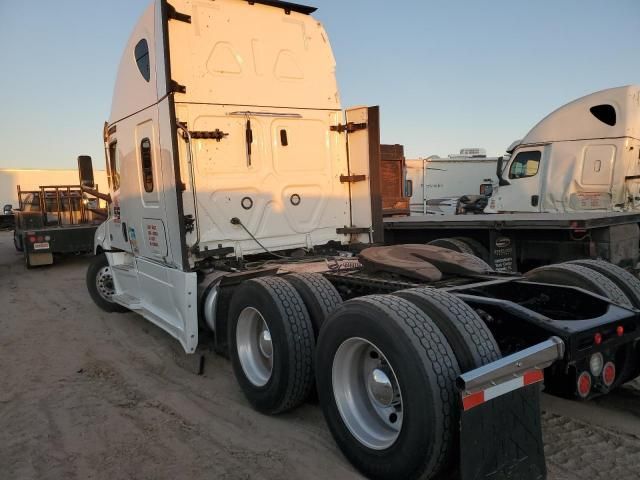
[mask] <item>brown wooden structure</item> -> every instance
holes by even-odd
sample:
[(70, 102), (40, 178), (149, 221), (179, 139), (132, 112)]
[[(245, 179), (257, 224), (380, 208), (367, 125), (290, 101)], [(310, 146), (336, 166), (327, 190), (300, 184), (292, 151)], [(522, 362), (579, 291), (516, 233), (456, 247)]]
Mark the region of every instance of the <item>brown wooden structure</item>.
[(409, 197), (405, 196), (405, 165), (404, 146), (399, 144), (391, 145), (385, 145), (380, 145), (381, 159), (381, 187), (383, 216), (405, 215), (409, 215)]

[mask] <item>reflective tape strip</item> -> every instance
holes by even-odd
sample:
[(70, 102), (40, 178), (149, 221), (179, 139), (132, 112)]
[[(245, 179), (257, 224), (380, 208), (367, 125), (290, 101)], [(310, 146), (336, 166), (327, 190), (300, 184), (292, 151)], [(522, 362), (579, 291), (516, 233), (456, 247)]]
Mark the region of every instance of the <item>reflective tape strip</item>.
[(538, 369), (525, 372), (523, 376), (507, 380), (497, 385), (491, 386), (483, 390), (469, 394), (463, 392), (462, 395), (463, 408), (465, 411), (505, 394), (531, 384), (543, 381), (544, 377), (543, 371)]

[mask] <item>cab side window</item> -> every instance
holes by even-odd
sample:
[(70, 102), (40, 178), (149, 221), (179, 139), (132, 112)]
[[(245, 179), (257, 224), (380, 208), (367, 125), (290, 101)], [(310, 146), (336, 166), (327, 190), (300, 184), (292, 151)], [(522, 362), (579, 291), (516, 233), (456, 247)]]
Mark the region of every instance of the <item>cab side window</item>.
[(154, 188), (153, 170), (153, 166), (151, 148), (151, 143), (148, 138), (144, 138), (141, 142), (140, 147), (140, 153), (142, 172), (142, 177), (144, 189), (147, 193), (153, 192)]
[(528, 151), (518, 153), (512, 163), (509, 172), (509, 179), (515, 179), (535, 176), (538, 172), (541, 158), (541, 151)]
[(110, 168), (111, 180), (112, 187), (114, 191), (118, 190), (120, 186), (120, 162), (119, 155), (117, 147), (117, 142), (115, 141), (109, 144), (109, 164)]
[(136, 45), (134, 49), (134, 54), (135, 60), (141, 75), (148, 83), (150, 80), (150, 64), (148, 43), (145, 39), (141, 39)]

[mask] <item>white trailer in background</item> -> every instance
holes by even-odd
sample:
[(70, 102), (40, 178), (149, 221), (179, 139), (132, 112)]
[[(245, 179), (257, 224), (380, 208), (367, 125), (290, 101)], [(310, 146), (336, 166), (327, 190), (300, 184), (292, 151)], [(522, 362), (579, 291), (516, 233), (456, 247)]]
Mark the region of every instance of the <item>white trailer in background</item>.
[[(87, 289), (97, 305), (107, 311), (133, 310), (176, 338), (187, 354), (194, 354), (205, 330), (212, 331), (214, 348), (231, 359), (236, 379), (250, 404), (267, 415), (294, 409), (315, 389), (330, 431), (347, 458), (368, 477), (386, 479), (435, 477), (541, 479), (546, 475), (539, 416), (539, 386), (545, 369), (557, 385), (584, 398), (608, 392), (625, 372), (614, 353), (640, 337), (638, 330), (622, 330), (636, 318), (636, 311), (585, 291), (496, 274), (477, 257), (425, 245), (368, 247), (382, 236), (378, 108), (342, 109), (336, 82), (334, 57), (324, 27), (310, 15), (314, 8), (272, 0), (155, 0), (136, 25), (122, 57), (114, 92), (111, 116), (105, 130), (105, 148), (110, 176), (109, 217), (95, 235), (95, 256), (87, 272)], [(565, 349), (594, 330), (618, 328), (620, 335), (576, 351)], [(589, 373), (589, 359), (595, 355), (604, 366)], [(90, 178), (89, 163), (81, 163), (81, 179)]]
[(497, 183), (496, 168), (498, 157), (488, 157), (479, 149), (462, 149), (459, 155), (450, 155), (446, 158), (432, 156), (422, 159), (406, 160), (406, 178), (410, 185), (411, 196), (410, 209), (412, 215), (429, 214), (455, 214), (458, 201), (463, 195), (472, 198), (490, 195), (493, 187)]

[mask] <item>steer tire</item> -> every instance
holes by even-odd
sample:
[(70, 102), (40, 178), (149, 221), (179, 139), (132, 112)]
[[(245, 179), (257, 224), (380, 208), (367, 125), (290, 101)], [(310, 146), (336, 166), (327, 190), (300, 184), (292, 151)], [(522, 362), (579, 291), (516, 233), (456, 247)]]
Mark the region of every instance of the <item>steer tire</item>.
[(489, 262), (489, 252), (487, 248), (478, 241), (472, 238), (466, 237), (455, 237), (452, 239), (465, 243), (472, 250), (474, 255), (480, 258), (486, 262)]
[[(229, 352), (235, 376), (249, 403), (257, 410), (266, 414), (277, 414), (293, 409), (305, 401), (314, 386), (313, 359), (315, 344), (312, 324), (307, 310), (301, 297), (290, 283), (279, 277), (262, 277), (242, 282), (235, 290), (230, 302), (227, 328)], [(241, 313), (253, 309), (259, 313), (269, 329), (272, 348), (272, 367), (266, 383), (262, 384), (251, 380), (251, 376), (244, 369), (249, 364), (242, 362), (238, 348), (238, 327)]]
[(316, 273), (293, 273), (282, 277), (286, 280), (294, 287), (302, 299), (308, 311), (314, 331), (316, 339), (322, 326), (330, 314), (342, 303), (342, 299), (334, 286), (323, 275)]
[(22, 238), (21, 236), (17, 235), (17, 233), (14, 229), (13, 236), (13, 240), (15, 249), (19, 252), (23, 252), (24, 248)]
[(536, 282), (578, 287), (597, 294), (607, 298), (614, 302), (627, 307), (631, 307), (632, 303), (622, 289), (604, 275), (596, 271), (581, 265), (573, 264), (555, 264), (541, 267), (540, 267), (525, 273), (524, 277), (528, 280)]
[(583, 266), (602, 274), (615, 284), (618, 288), (624, 292), (635, 308), (640, 308), (640, 279), (624, 269), (607, 261), (591, 259), (583, 259), (579, 260), (575, 260), (565, 263)]
[(394, 292), (394, 295), (408, 300), (425, 313), (435, 323), (445, 336), (452, 348), (462, 372), (466, 372), (501, 358), (500, 349), (493, 335), (487, 326), (473, 309), (455, 295), (434, 289), (421, 287)]
[(98, 289), (97, 280), (98, 273), (104, 268), (109, 268), (109, 264), (105, 254), (102, 253), (92, 258), (86, 273), (86, 285), (90, 295), (95, 304), (101, 309), (107, 312), (127, 312), (128, 310), (123, 306), (107, 299)]
[[(328, 318), (320, 334), (316, 355), (316, 374), (319, 398), (327, 424), (336, 442), (353, 465), (367, 477), (376, 479), (431, 478), (448, 466), (454, 450), (453, 446), (459, 419), (459, 408), (454, 382), (460, 371), (456, 358), (445, 336), (428, 316), (407, 300), (390, 295), (372, 295), (346, 301)], [(361, 368), (350, 368), (349, 363), (335, 364), (342, 358), (338, 354), (344, 346), (354, 342), (368, 342), (381, 352), (396, 377), (401, 396), (401, 410), (403, 417), (399, 429), (388, 445), (375, 448), (365, 441), (361, 441), (348, 422), (355, 422), (372, 414), (366, 403), (352, 402), (362, 408), (353, 407), (365, 417), (344, 415), (337, 402), (344, 389), (340, 388), (340, 378), (347, 378), (351, 375), (357, 376)], [(361, 384), (356, 380), (353, 385)]]

